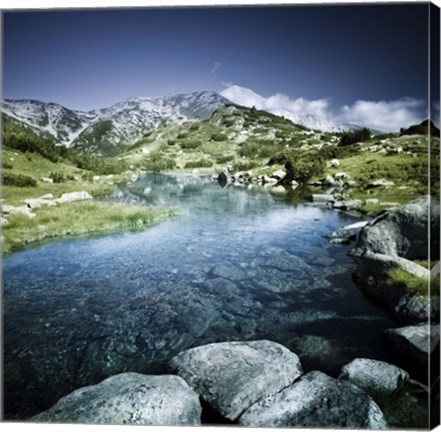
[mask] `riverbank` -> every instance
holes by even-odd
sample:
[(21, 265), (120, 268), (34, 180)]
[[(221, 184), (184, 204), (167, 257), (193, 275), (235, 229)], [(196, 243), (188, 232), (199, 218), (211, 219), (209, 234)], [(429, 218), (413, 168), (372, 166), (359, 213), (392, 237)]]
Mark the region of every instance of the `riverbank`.
[(50, 239), (99, 234), (129, 230), (143, 229), (178, 214), (177, 210), (164, 207), (142, 207), (108, 202), (86, 201), (82, 201), (63, 204), (59, 206), (41, 207), (33, 210), (34, 218), (24, 214), (15, 214), (7, 220), (7, 224), (2, 227), (2, 251), (4, 256), (31, 244), (35, 244)]

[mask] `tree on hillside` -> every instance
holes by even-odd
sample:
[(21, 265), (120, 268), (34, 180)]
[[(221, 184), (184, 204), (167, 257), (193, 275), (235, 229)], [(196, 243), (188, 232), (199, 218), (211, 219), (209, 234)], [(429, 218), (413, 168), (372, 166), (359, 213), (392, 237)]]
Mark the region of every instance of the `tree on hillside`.
[(366, 128), (362, 128), (362, 129), (355, 131), (349, 132), (344, 132), (341, 134), (340, 141), (338, 145), (341, 146), (345, 146), (354, 144), (358, 142), (362, 142), (367, 140), (371, 138), (371, 133), (370, 129)]

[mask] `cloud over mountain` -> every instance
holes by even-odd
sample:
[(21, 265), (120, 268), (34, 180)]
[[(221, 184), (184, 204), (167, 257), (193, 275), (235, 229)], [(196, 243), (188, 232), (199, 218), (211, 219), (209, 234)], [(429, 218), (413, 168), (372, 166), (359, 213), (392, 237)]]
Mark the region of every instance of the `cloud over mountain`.
[(359, 100), (350, 106), (348, 105), (333, 110), (330, 99), (325, 98), (314, 100), (310, 100), (302, 98), (292, 99), (286, 95), (279, 93), (266, 98), (248, 89), (236, 85), (232, 85), (221, 92), (222, 96), (240, 105), (262, 109), (288, 118), (297, 123), (301, 123), (312, 128), (333, 131), (345, 129), (350, 125), (356, 125), (362, 127), (366, 127), (387, 132), (396, 132), (402, 127), (407, 127), (422, 121), (427, 114), (424, 101), (408, 97), (392, 101), (369, 101)]

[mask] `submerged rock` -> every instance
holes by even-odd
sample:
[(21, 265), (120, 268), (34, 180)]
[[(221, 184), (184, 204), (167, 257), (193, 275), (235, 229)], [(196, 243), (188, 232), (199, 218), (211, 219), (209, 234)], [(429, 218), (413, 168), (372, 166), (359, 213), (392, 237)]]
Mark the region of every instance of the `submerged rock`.
[(178, 375), (185, 379), (202, 398), (225, 417), (234, 421), (241, 413), (255, 402), (269, 395), (274, 394), (290, 384), (301, 375), (302, 369), (298, 356), (280, 344), (273, 342), (262, 340), (251, 342), (233, 342), (215, 343), (191, 349), (180, 353), (171, 360), (171, 367), (176, 371)]
[(334, 196), (330, 194), (312, 194), (311, 198), (312, 202), (317, 203), (327, 203), (332, 202), (332, 204), (335, 200)]
[(110, 377), (98, 384), (78, 389), (61, 399), (50, 409), (33, 417), (32, 420), (38, 422), (113, 424), (119, 425), (126, 424), (149, 425), (200, 425), (201, 408), (198, 397), (182, 378), (171, 375), (157, 376), (128, 372)]
[(360, 389), (352, 384), (342, 380), (336, 380), (319, 371), (312, 371), (307, 374), (290, 386), (275, 395), (266, 398), (256, 403), (246, 410), (238, 420), (241, 425), (257, 427), (324, 427), (328, 428), (337, 427), (383, 429), (388, 427), (382, 412), (375, 402), (365, 393)]
[(356, 358), (348, 364), (342, 367), (341, 373), (338, 379), (343, 379), (348, 381), (375, 397), (375, 393), (380, 392), (391, 394), (402, 387), (404, 382), (409, 379), (409, 375), (406, 371), (391, 364), (382, 361), (364, 358)]

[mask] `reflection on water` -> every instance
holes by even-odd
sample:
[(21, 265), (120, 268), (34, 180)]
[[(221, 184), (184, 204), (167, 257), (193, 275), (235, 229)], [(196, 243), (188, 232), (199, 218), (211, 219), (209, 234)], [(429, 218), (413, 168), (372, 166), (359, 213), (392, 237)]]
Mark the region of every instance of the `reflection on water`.
[(143, 178), (114, 193), (110, 199), (142, 205), (165, 205), (181, 207), (183, 215), (142, 232), (56, 242), (50, 243), (15, 254), (4, 261), (4, 385), (5, 415), (10, 418), (28, 416), (49, 407), (59, 398), (76, 388), (97, 382), (110, 375), (124, 371), (164, 373), (168, 360), (180, 350), (214, 341), (268, 339), (280, 342), (300, 355), (306, 370), (316, 368), (332, 374), (343, 364), (359, 356), (388, 360), (383, 345), (382, 330), (395, 325), (382, 310), (378, 309), (362, 296), (350, 279), (355, 265), (346, 255), (347, 248), (330, 246), (322, 236), (349, 222), (337, 212), (291, 202), (258, 189), (222, 188), (206, 179), (154, 175)]

